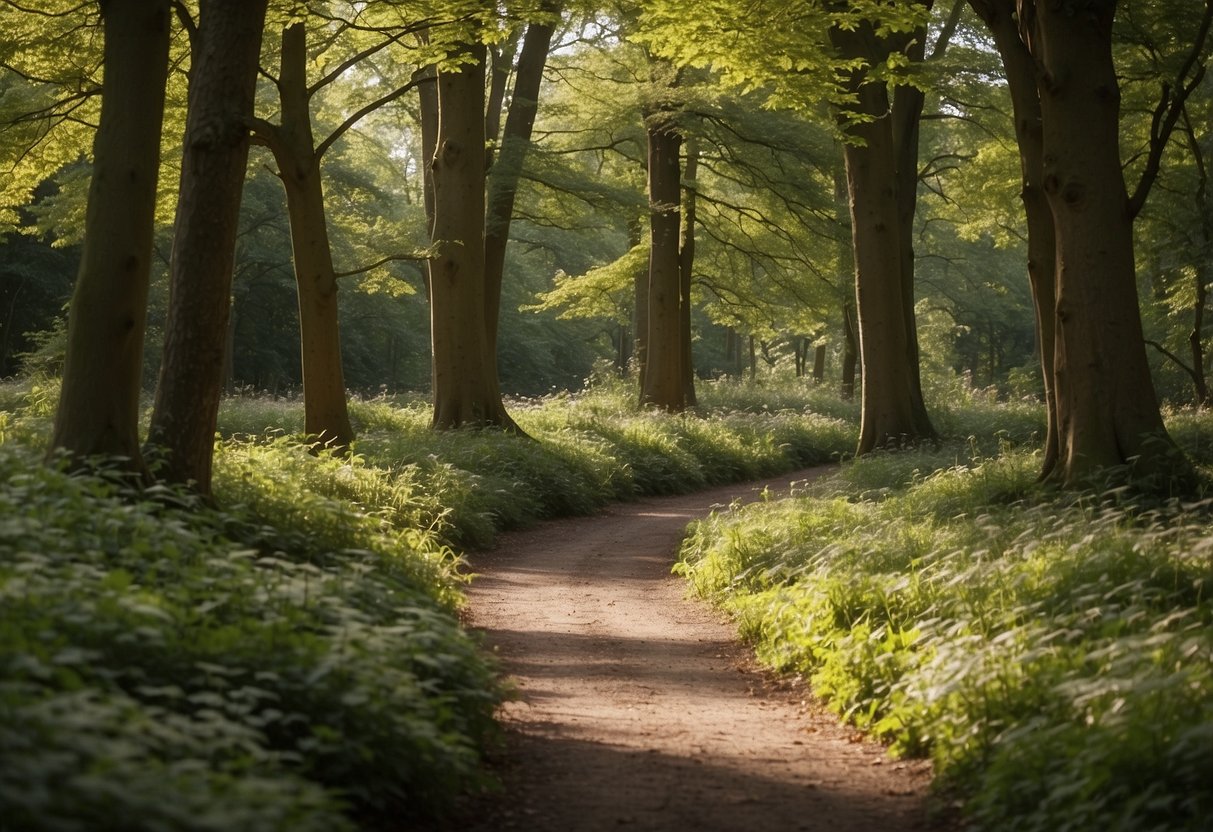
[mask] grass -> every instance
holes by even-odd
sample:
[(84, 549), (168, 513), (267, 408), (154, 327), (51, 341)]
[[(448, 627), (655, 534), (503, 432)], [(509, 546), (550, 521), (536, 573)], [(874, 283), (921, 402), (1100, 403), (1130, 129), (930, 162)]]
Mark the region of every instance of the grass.
[[(1213, 503), (1144, 500), (1119, 490), (1073, 495), (1048, 490), (1035, 482), (1040, 460), (1031, 452), (1014, 448), (1003, 431), (1000, 451), (982, 453), (993, 442), (956, 444), (937, 451), (877, 455), (846, 464), (840, 472), (792, 499), (730, 511), (694, 525), (677, 566), (698, 592), (730, 610), (767, 664), (804, 675), (839, 714), (890, 743), (895, 753), (931, 756), (942, 796), (961, 801), (971, 828), (983, 830), (1194, 830), (1206, 828), (1213, 804), (1213, 606), (1208, 595), (1213, 582)], [(1172, 423), (1179, 441), (1191, 451), (1209, 435), (1209, 416), (1187, 413)], [(963, 417), (979, 426), (980, 412)]]
[[(792, 386), (746, 389), (739, 384), (705, 384), (699, 412), (679, 417), (637, 409), (624, 387), (598, 387), (583, 393), (509, 402), (511, 413), (533, 442), (495, 431), (431, 432), (429, 403), (415, 399), (381, 399), (351, 402), (351, 418), (358, 434), (353, 457), (341, 477), (318, 474), (309, 478), (307, 486), (354, 502), (370, 512), (383, 512), (388, 505), (396, 523), (435, 530), (446, 544), (462, 549), (489, 547), (499, 531), (523, 527), (551, 517), (590, 514), (610, 503), (646, 495), (684, 493), (704, 486), (752, 479), (839, 458), (854, 449), (855, 423), (819, 412), (828, 408), (845, 415), (851, 408), (812, 391), (797, 398)], [(301, 429), (299, 403), (258, 397), (227, 399), (220, 413), (219, 430), (231, 447), (270, 443)], [(780, 406), (761, 408), (756, 403), (767, 395)], [(744, 398), (747, 408), (734, 409)]]
[(0, 826), (31, 832), (109, 828), (128, 830), (368, 830), (434, 822), (460, 792), (489, 785), (479, 763), (497, 735), (492, 713), (503, 695), (492, 664), (459, 625), (461, 550), (490, 544), (498, 531), (558, 515), (591, 512), (611, 501), (767, 474), (840, 455), (854, 444), (854, 425), (812, 411), (785, 391), (780, 407), (733, 413), (724, 405), (706, 405), (703, 418), (644, 414), (618, 389), (511, 404), (533, 441), (490, 431), (431, 433), (426, 406), (408, 400), (355, 402), (352, 413), (361, 435), (350, 458), (311, 454), (300, 437), (301, 405), (252, 396), (224, 402), (216, 451), (213, 506), (170, 488), (135, 489), (118, 475), (73, 473), (41, 458), (58, 392), (53, 379), (0, 385), (0, 819)]

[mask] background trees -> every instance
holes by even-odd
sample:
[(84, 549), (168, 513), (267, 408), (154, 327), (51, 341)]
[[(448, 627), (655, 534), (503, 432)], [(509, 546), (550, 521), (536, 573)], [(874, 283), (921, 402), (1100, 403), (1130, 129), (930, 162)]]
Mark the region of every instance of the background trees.
[[(761, 4), (742, 16), (735, 2), (663, 0), (640, 7), (517, 2), (492, 9), (461, 2), (314, 2), (294, 13), (277, 5), (258, 62), (269, 69), (257, 88), (256, 118), (232, 119), (245, 143), (251, 124), (288, 191), (285, 201), (266, 176), (262, 149), (248, 169), (233, 156), (231, 182), (243, 182), (244, 205), (223, 236), (204, 226), (197, 258), (182, 248), (189, 222), (171, 223), (183, 153), (188, 182), (200, 145), (186, 135), (185, 72), (207, 74), (206, 19), (224, 6), (212, 0), (175, 18), (168, 34), (163, 168), (148, 222), (146, 347), (124, 373), (146, 392), (164, 372), (151, 437), (161, 443), (191, 435), (195, 460), (173, 476), (201, 481), (211, 433), (209, 413), (220, 389), (305, 390), (308, 432), (347, 445), (346, 387), (364, 393), (433, 387), (436, 424), (509, 423), (499, 395), (579, 385), (598, 360), (637, 370), (644, 398), (676, 411), (688, 403), (696, 377), (774, 369), (849, 388), (852, 345), (862, 346), (866, 426), (860, 450), (933, 435), (924, 404), (962, 384), (1045, 398), (1052, 414), (1044, 467), (1072, 480), (1091, 467), (1144, 456), (1137, 435), (1158, 432), (1150, 386), (1180, 402), (1207, 399), (1208, 158), (1207, 4), (1104, 3), (1062, 32), (1028, 5), (999, 1), (883, 4), (879, 21), (858, 4)], [(0, 358), (6, 371), (55, 366), (56, 329), (79, 242), (87, 239), (86, 185), (105, 160), (88, 156), (99, 113), (102, 55), (98, 6), (0, 4), (4, 24), (17, 35), (0, 48), (0, 147), (4, 160)], [(1045, 150), (1055, 166), (1079, 144), (1071, 133), (1035, 129), (1074, 115), (1048, 109), (1038, 70), (1076, 78), (1048, 61), (1095, 35), (1104, 74), (1090, 88), (1108, 91), (1117, 72), (1121, 107), (1101, 114), (1108, 156), (1099, 172), (1045, 171)], [(426, 95), (474, 68), (484, 47), (484, 77), (448, 95), (448, 129), (459, 112), (482, 125), (463, 138), (486, 151), (430, 234), (427, 219)], [(1071, 302), (1051, 303), (1053, 232), (1065, 226), (1063, 271), (1111, 274), (1070, 250), (1068, 240), (1119, 240), (1116, 279)], [(1112, 195), (1083, 205), (1122, 205), (1099, 220), (1064, 199), (1079, 179)], [(483, 299), (448, 294), (451, 274), (479, 273)], [(1119, 428), (1078, 415), (1099, 391)], [(1123, 337), (1084, 327), (1096, 319), (1127, 321)], [(431, 254), (448, 283), (435, 285), (417, 258)], [(207, 336), (183, 351), (179, 342), (194, 324)], [(73, 410), (74, 370), (67, 370), (64, 418)], [(141, 405), (128, 394), (124, 423), (136, 423)], [(850, 193), (839, 200), (844, 156), (849, 159)], [(189, 291), (211, 289), (210, 317)], [(1115, 198), (1121, 158), (1131, 187)], [(1119, 293), (1121, 312), (1091, 313)], [(1041, 29), (1025, 38), (1011, 13)], [(481, 392), (449, 393), (448, 380)], [(70, 45), (71, 61), (49, 59)]]

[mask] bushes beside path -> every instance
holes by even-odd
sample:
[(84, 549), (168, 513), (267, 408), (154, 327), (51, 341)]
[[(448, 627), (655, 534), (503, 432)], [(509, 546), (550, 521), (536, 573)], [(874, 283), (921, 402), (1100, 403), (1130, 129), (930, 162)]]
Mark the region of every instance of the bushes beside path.
[(821, 415), (787, 392), (784, 408), (763, 407), (764, 392), (718, 387), (724, 405), (714, 408), (710, 389), (702, 419), (638, 413), (621, 392), (604, 391), (516, 404), (513, 410), (534, 441), (491, 433), (431, 434), (425, 406), (380, 400), (353, 406), (361, 437), (350, 460), (312, 455), (298, 438), (299, 405), (242, 398), (225, 403), (216, 458), (215, 506), (169, 488), (136, 489), (115, 474), (71, 474), (41, 457), (53, 405), (47, 383), (0, 386), (0, 826), (31, 832), (57, 830), (324, 830), (393, 828), (440, 815), (456, 794), (481, 782), (480, 754), (494, 740), (493, 712), (502, 694), (490, 663), (458, 623), (462, 548), (490, 545), (496, 532), (560, 514), (589, 513), (611, 501), (762, 476), (830, 459), (850, 449), (855, 437), (847, 406), (821, 399), (833, 415)]
[[(1001, 449), (957, 443), (938, 451), (879, 455), (851, 463), (792, 499), (745, 507), (694, 525), (677, 566), (699, 592), (729, 610), (768, 665), (804, 675), (839, 714), (890, 743), (898, 754), (930, 755), (935, 764), (941, 796), (962, 806), (971, 828), (983, 830), (1204, 830), (1213, 811), (1213, 501), (1148, 500), (1115, 488), (1088, 494), (1059, 494), (1035, 483), (1039, 458), (1004, 441)], [(1183, 412), (1170, 421), (1178, 440), (1206, 464), (1213, 419)]]

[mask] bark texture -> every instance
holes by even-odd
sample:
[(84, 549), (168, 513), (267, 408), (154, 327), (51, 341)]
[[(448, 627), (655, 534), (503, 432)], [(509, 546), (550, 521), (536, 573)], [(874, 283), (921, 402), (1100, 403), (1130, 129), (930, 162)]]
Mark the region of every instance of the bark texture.
[[(894, 89), (891, 116), (897, 181), (896, 194), (899, 228), (900, 276), (906, 352), (909, 364), (910, 382), (910, 400), (914, 421), (925, 438), (933, 439), (937, 437), (926, 408), (921, 381), (920, 354), (915, 309), (915, 251), (913, 246), (918, 184), (918, 166), (921, 118), (925, 97), (924, 92), (916, 87), (900, 85)], [(906, 53), (912, 62), (920, 63), (925, 59), (926, 27), (921, 27), (906, 42), (903, 38), (893, 45)], [(929, 0), (923, 4), (929, 9), (933, 3)]]
[(685, 141), (685, 162), (682, 198), (681, 234), (679, 252), (679, 330), (682, 380), (685, 406), (694, 407), (697, 402), (693, 361), (691, 318), (691, 292), (695, 260), (697, 208), (697, 179), (700, 153), (697, 141), (692, 137)]
[(184, 150), (172, 256), (169, 306), (164, 351), (148, 442), (164, 450), (163, 466), (158, 472), (169, 481), (193, 484), (200, 493), (209, 494), (215, 429), (220, 398), (238, 217), (247, 162), (255, 85), (267, 0), (203, 0), (193, 49)]
[(1131, 215), (1119, 154), (1119, 94), (1111, 47), (1116, 0), (1092, 0), (1081, 5), (1019, 1), (1020, 27), (1038, 69), (1037, 83), (1041, 109), (1043, 157), (1043, 188), (1053, 216), (1056, 239), (1056, 349), (1054, 366), (1057, 406), (1059, 463), (1056, 475), (1068, 484), (1084, 482), (1109, 467), (1131, 464), (1136, 475), (1172, 477), (1184, 467), (1163, 425), (1146, 358), (1136, 287)]
[(433, 256), (430, 265), (431, 322), (434, 411), (432, 425), (438, 429), (491, 425), (518, 430), (502, 404), (493, 355), (487, 339), (484, 230), (485, 216), (485, 96), (483, 47), (475, 47), (476, 60), (455, 70), (437, 72), (438, 115), (437, 146), (432, 163), (434, 190)]
[[(488, 198), (485, 222), (485, 292), (487, 337), (495, 360), (506, 249), (518, 185), (526, 155), (529, 149), (543, 73), (555, 25), (549, 21), (530, 23), (524, 37), (515, 74), (515, 80), (498, 158), (488, 182)], [(549, 4), (547, 10), (555, 14), (556, 7)]]
[(94, 166), (87, 206), (84, 249), (69, 314), (68, 343), (61, 395), (50, 448), (61, 449), (78, 459), (94, 455), (123, 456), (132, 472), (145, 473), (138, 436), (143, 348), (170, 34), (170, 14), (168, 1), (111, 0), (103, 5), (104, 67), (101, 116), (94, 146)]
[[(862, 69), (852, 72), (848, 85), (858, 98), (850, 113), (843, 113), (845, 129), (855, 141), (846, 143), (844, 151), (850, 207), (853, 253), (856, 271), (856, 303), (863, 378), (859, 454), (935, 439), (936, 434), (917, 395), (917, 348), (908, 346), (915, 336), (906, 307), (907, 297), (912, 301), (912, 288), (904, 285), (911, 277), (904, 274), (904, 247), (909, 245), (902, 232), (901, 205), (898, 195), (898, 156), (887, 88), (883, 82), (871, 83)], [(853, 32), (834, 29), (830, 36), (842, 56), (878, 62), (889, 48), (866, 23)]]
[(646, 113), (646, 129), (648, 149), (648, 182), (651, 240), (648, 282), (648, 335), (646, 368), (641, 403), (653, 405), (670, 412), (680, 412), (687, 408), (682, 367), (680, 237), (681, 166), (680, 155), (682, 140), (671, 111), (663, 108)]
[(280, 74), (278, 81), (282, 121), (267, 143), (273, 153), (286, 191), (299, 310), (302, 371), (306, 433), (332, 449), (347, 449), (355, 436), (349, 418), (343, 371), (338, 308), (338, 288), (329, 239), (320, 166), (313, 133), (307, 80), (306, 28), (298, 22), (283, 31)]
[(1012, 103), (1014, 123), (1021, 164), (1021, 194), (1028, 233), (1028, 274), (1033, 300), (1038, 346), (1046, 404), (1047, 426), (1042, 465), (1042, 477), (1048, 477), (1056, 467), (1059, 457), (1056, 397), (1054, 371), (1056, 333), (1055, 299), (1056, 245), (1052, 214), (1044, 190), (1044, 156), (1040, 104), (1036, 83), (1036, 65), (1020, 36), (1016, 17), (1016, 0), (970, 0), (970, 4), (986, 25), (994, 40), (1002, 61)]

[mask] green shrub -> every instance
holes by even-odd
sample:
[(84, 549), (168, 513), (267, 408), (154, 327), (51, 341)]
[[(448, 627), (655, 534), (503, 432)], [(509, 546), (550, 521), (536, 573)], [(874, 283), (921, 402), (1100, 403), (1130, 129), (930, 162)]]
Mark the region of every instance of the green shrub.
[(1056, 494), (1034, 484), (1038, 459), (1020, 451), (930, 471), (930, 461), (946, 463), (946, 453), (878, 455), (857, 461), (804, 497), (731, 511), (695, 525), (677, 567), (698, 590), (731, 610), (765, 662), (806, 676), (839, 713), (892, 743), (900, 753), (930, 753), (943, 786), (966, 796), (970, 822), (978, 829), (1201, 829), (1213, 810), (1213, 784), (1207, 776), (1213, 756), (1213, 608), (1206, 594), (1213, 575), (1209, 504), (1147, 503), (1116, 492), (1097, 499)]
[(481, 782), (480, 755), (496, 733), (491, 715), (501, 694), (491, 666), (458, 624), (460, 548), (488, 545), (498, 531), (557, 515), (589, 513), (611, 501), (773, 473), (837, 456), (854, 443), (854, 425), (795, 406), (733, 414), (708, 408), (701, 419), (642, 412), (618, 389), (510, 403), (530, 439), (489, 431), (430, 432), (428, 406), (413, 399), (352, 401), (350, 414), (359, 434), (352, 456), (341, 458), (306, 446), (300, 403), (253, 396), (228, 399), (221, 409), (211, 505), (174, 488), (133, 489), (118, 476), (72, 474), (44, 463), (36, 447), (46, 441), (57, 388), (52, 381), (0, 386), (0, 819), (20, 830), (242, 830), (379, 828), (437, 817), (457, 793)]
[(449, 553), (423, 532), (402, 533), (354, 506), (280, 483), (274, 476), (323, 462), (296, 459), (291, 449), (274, 446), (220, 454), (218, 492), (230, 501), (221, 512), (188, 495), (160, 488), (137, 493), (113, 478), (70, 474), (40, 464), (31, 452), (7, 443), (0, 450), (0, 572), (0, 737), (0, 814), (21, 829), (351, 829), (347, 816), (373, 826), (433, 815), (478, 775), (479, 750), (493, 731), (492, 712), (498, 698), (490, 667), (456, 622)]

